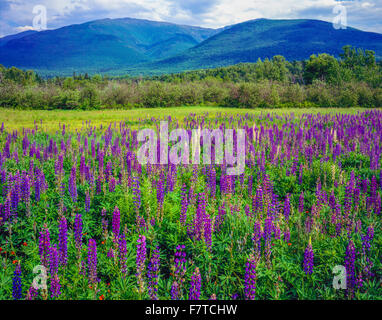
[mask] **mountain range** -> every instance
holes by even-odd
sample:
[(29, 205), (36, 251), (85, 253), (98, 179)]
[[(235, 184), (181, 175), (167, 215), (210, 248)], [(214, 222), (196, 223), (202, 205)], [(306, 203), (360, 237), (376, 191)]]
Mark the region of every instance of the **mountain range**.
[(377, 59), (382, 59), (382, 34), (361, 31), (353, 28), (335, 29), (332, 24), (324, 21), (303, 19), (289, 20), (256, 19), (218, 29), (213, 29), (136, 19), (123, 18), (121, 19), (103, 19), (40, 32), (28, 31), (0, 38), (0, 64), (8, 67), (15, 66), (22, 69), (32, 69), (43, 75), (69, 75), (74, 72), (91, 74), (98, 73), (117, 75), (159, 74), (232, 65), (242, 62), (255, 62), (259, 59), (271, 58), (275, 55), (283, 55), (288, 60), (305, 60), (312, 54), (328, 53), (338, 57), (344, 45), (350, 45), (361, 48), (375, 50)]

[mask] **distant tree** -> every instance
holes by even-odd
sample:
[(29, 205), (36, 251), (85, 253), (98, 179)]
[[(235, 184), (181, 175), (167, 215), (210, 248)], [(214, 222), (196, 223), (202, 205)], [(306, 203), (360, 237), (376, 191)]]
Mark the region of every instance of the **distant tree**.
[(285, 81), (287, 78), (288, 71), (285, 57), (284, 57), (280, 55), (277, 55), (272, 58), (273, 68), (273, 75), (274, 79), (273, 80)]
[(376, 65), (375, 52), (371, 50), (368, 50), (364, 51), (363, 49), (359, 48), (357, 49), (349, 45), (342, 47), (343, 53), (340, 54), (341, 60), (344, 66), (353, 70), (357, 67), (375, 67)]
[(305, 69), (304, 75), (304, 79), (306, 83), (311, 84), (315, 80), (319, 80), (327, 82), (333, 84), (339, 84), (341, 80), (340, 73), (340, 68), (339, 63), (336, 58), (328, 54), (319, 54), (318, 56), (312, 55), (306, 64)]

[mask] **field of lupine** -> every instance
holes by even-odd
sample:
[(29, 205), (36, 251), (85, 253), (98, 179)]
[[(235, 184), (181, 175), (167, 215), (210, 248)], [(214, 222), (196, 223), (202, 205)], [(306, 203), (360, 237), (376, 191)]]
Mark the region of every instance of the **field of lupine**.
[[(382, 111), (375, 110), (349, 114), (230, 114), (220, 113), (212, 118), (205, 114), (191, 114), (181, 119), (168, 116), (140, 119), (133, 129), (124, 121), (106, 126), (94, 126), (89, 121), (76, 130), (67, 130), (67, 125), (61, 124), (52, 132), (45, 131), (43, 122), (17, 130), (9, 130), (4, 122), (0, 129), (0, 299), (54, 300), (59, 299), (219, 299), (381, 299), (381, 247), (382, 243), (381, 218), (382, 175), (381, 168), (382, 138)], [(226, 176), (226, 164), (216, 165), (141, 165), (137, 159), (137, 131), (146, 127), (157, 128), (161, 120), (169, 121), (170, 130), (180, 126), (188, 130), (196, 128), (246, 129), (246, 165), (244, 175)], [(340, 287), (333, 287), (333, 278)]]

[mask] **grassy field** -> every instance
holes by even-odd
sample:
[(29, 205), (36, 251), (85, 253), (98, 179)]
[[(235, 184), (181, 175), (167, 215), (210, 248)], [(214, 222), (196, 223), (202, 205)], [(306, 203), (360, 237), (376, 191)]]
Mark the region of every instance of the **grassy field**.
[(87, 121), (91, 121), (92, 126), (107, 125), (114, 122), (126, 121), (130, 121), (130, 127), (134, 127), (138, 120), (153, 117), (166, 117), (170, 116), (177, 119), (181, 122), (188, 114), (193, 113), (198, 115), (208, 113), (208, 118), (213, 118), (220, 113), (234, 116), (238, 114), (242, 115), (247, 113), (254, 114), (262, 114), (274, 113), (278, 114), (293, 113), (297, 116), (306, 113), (323, 113), (349, 113), (353, 114), (366, 109), (352, 108), (345, 108), (341, 109), (335, 108), (328, 108), (324, 109), (320, 108), (302, 109), (247, 109), (229, 108), (206, 106), (187, 106), (189, 107), (166, 108), (155, 108), (124, 110), (105, 110), (83, 111), (78, 110), (68, 111), (59, 110), (51, 111), (31, 111), (7, 109), (0, 109), (0, 123), (4, 122), (8, 130), (12, 130), (32, 127), (34, 123), (42, 120), (45, 131), (53, 131), (57, 130), (59, 123), (69, 125), (68, 130), (73, 130), (81, 128)]

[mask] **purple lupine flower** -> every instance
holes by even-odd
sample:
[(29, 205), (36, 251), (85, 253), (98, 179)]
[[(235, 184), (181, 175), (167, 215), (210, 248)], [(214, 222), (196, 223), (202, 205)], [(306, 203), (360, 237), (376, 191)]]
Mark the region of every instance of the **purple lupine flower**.
[(184, 183), (181, 193), (181, 205), (180, 222), (183, 226), (184, 225), (186, 224), (187, 214), (188, 205), (187, 192), (186, 186)]
[(194, 233), (196, 240), (200, 240), (202, 236), (203, 225), (206, 212), (205, 194), (200, 192), (199, 196), (198, 205), (196, 215), (194, 221)]
[(142, 230), (146, 231), (148, 228), (148, 227), (144, 218), (139, 215), (137, 215), (136, 220), (136, 224), (139, 229)]
[(360, 188), (356, 187), (353, 190), (353, 202), (355, 206), (355, 210), (357, 211), (359, 207), (360, 195)]
[(313, 262), (314, 258), (314, 254), (311, 242), (311, 240), (310, 238), (308, 245), (305, 250), (304, 255), (304, 261), (303, 265), (305, 273), (308, 275), (312, 274), (313, 270), (314, 263)]
[(375, 212), (378, 215), (380, 215), (382, 210), (382, 203), (381, 194), (378, 193), (376, 201)]
[(212, 246), (212, 235), (211, 220), (210, 215), (206, 214), (204, 220), (204, 237), (205, 243), (208, 249), (210, 250)]
[(262, 235), (261, 226), (261, 222), (258, 220), (256, 220), (254, 224), (254, 231), (252, 240), (253, 240), (255, 247), (255, 251), (258, 252), (260, 251), (261, 247), (261, 241)]
[(377, 181), (375, 175), (373, 175), (371, 181), (370, 199), (370, 205), (375, 207), (377, 203), (377, 188), (378, 190)]
[(164, 184), (163, 179), (159, 179), (158, 183), (157, 184), (157, 200), (160, 208), (163, 204), (164, 198)]
[(79, 274), (83, 276), (86, 276), (86, 266), (85, 261), (81, 261), (81, 263), (79, 267)]
[(253, 213), (254, 216), (259, 213), (262, 213), (263, 211), (263, 191), (261, 187), (262, 186), (259, 186), (256, 191), (256, 194), (254, 198), (253, 199), (253, 203), (252, 207)]
[(111, 161), (108, 161), (105, 169), (105, 179), (108, 183), (109, 179), (110, 175), (111, 177), (112, 171), (112, 165)]
[(64, 216), (60, 219), (59, 226), (59, 233), (58, 237), (59, 245), (59, 260), (61, 265), (66, 265), (67, 263), (67, 221), (65, 217)]
[(111, 192), (111, 193), (115, 191), (116, 181), (116, 180), (113, 175), (110, 179), (109, 184), (109, 192)]
[(22, 289), (21, 272), (21, 268), (20, 264), (18, 264), (15, 269), (12, 282), (13, 282), (13, 289), (12, 293), (14, 301), (15, 300), (20, 300), (22, 297)]
[(329, 198), (329, 204), (330, 208), (334, 211), (336, 207), (337, 201), (333, 190)]
[(151, 299), (152, 300), (158, 300), (158, 282), (159, 274), (160, 260), (160, 256), (159, 247), (156, 247), (153, 252), (152, 258), (151, 259), (148, 265), (148, 270), (147, 274), (148, 280), (148, 292)]
[(222, 225), (223, 224), (226, 213), (224, 203), (223, 204), (220, 208), (219, 206), (217, 217), (216, 215), (214, 226), (214, 233), (219, 232)]
[(290, 210), (290, 196), (288, 193), (285, 200), (284, 209), (284, 214), (286, 222), (290, 221), (289, 220)]
[(85, 193), (85, 211), (88, 212), (89, 212), (90, 208), (90, 195), (88, 189)]
[(126, 264), (127, 260), (127, 244), (126, 239), (124, 234), (122, 233), (119, 237), (119, 260), (121, 273), (124, 274), (127, 272), (127, 268)]
[(304, 192), (301, 192), (299, 199), (299, 212), (302, 213), (304, 212)]
[(118, 207), (116, 206), (113, 212), (112, 223), (112, 229), (115, 241), (117, 239), (118, 239), (120, 231), (120, 212)]
[(37, 290), (32, 286), (31, 286), (28, 291), (27, 294), (27, 295), (26, 299), (28, 300), (32, 300), (36, 297), (38, 296), (38, 290)]
[(96, 180), (96, 193), (99, 194), (100, 194), (102, 190), (103, 180), (103, 176), (101, 175), (99, 175)]
[(364, 250), (368, 251), (369, 249), (370, 251), (371, 243), (372, 239), (373, 241), (374, 233), (374, 228), (373, 226), (369, 226), (367, 230), (367, 232), (365, 236), (362, 236), (362, 241)]
[(133, 202), (135, 206), (136, 212), (140, 212), (139, 211), (141, 204), (141, 193), (139, 179), (138, 177), (133, 177), (132, 185), (133, 191)]
[(50, 266), (49, 265), (49, 258), (50, 238), (50, 234), (48, 230), (46, 225), (45, 225), (40, 233), (39, 242), (39, 253), (42, 265), (46, 267)]
[(97, 250), (96, 241), (93, 239), (89, 239), (88, 250), (88, 269), (89, 279), (91, 283), (95, 283), (98, 282), (97, 275)]
[(200, 296), (201, 284), (201, 275), (198, 267), (196, 267), (194, 272), (191, 278), (191, 283), (190, 287), (189, 300), (199, 300)]
[(281, 236), (281, 230), (278, 224), (278, 222), (275, 227), (274, 225), (274, 236), (275, 240), (280, 240)]
[(174, 179), (173, 175), (172, 171), (173, 172), (171, 168), (174, 166), (170, 165), (169, 166), (169, 170), (167, 174), (167, 192), (172, 192), (174, 188)]
[(186, 270), (186, 261), (185, 256), (186, 258), (186, 253), (184, 252), (185, 246), (186, 245), (178, 245), (176, 248), (174, 263), (175, 263), (175, 271), (174, 276), (175, 274), (176, 279), (180, 280), (181, 283), (183, 281), (181, 280), (185, 274)]
[(82, 154), (80, 161), (79, 170), (80, 168), (80, 175), (81, 181), (84, 181), (85, 177), (85, 169), (86, 165), (85, 162), (85, 158)]
[(253, 254), (251, 254), (246, 264), (245, 281), (245, 299), (248, 300), (253, 300), (255, 299), (256, 287), (256, 278), (257, 280), (256, 267), (257, 263)]
[(56, 245), (54, 245), (50, 248), (49, 263), (49, 271), (51, 275), (51, 296), (54, 297), (58, 297), (61, 293), (60, 288), (61, 290), (61, 287), (58, 275), (58, 268), (59, 262), (57, 250)]
[(60, 281), (58, 275), (59, 274), (54, 274), (51, 279), (51, 297), (58, 297), (61, 293), (61, 286)]
[(64, 157), (63, 154), (59, 154), (56, 161), (55, 166), (55, 171), (56, 175), (61, 176), (61, 175), (63, 172), (63, 161)]
[(146, 256), (146, 237), (143, 235), (139, 235), (139, 237), (137, 241), (137, 249), (136, 260), (137, 274), (136, 274), (138, 281), (139, 293), (143, 293), (144, 284), (143, 279), (143, 274), (145, 266)]
[(52, 245), (49, 249), (49, 271), (51, 275), (58, 273), (58, 269), (59, 263), (58, 254), (56, 245)]
[(174, 281), (171, 287), (171, 300), (178, 300), (180, 297), (180, 289), (179, 284), (175, 281)]
[(74, 233), (76, 248), (79, 250), (81, 250), (82, 246), (82, 230), (83, 226), (82, 219), (82, 215), (79, 213), (77, 213), (75, 218), (74, 225)]
[(43, 189), (43, 183), (41, 175), (37, 170), (36, 175), (34, 182), (34, 187), (35, 199), (37, 202), (40, 201), (41, 197), (41, 193)]
[(284, 232), (284, 241), (288, 243), (289, 241), (290, 243), (290, 231), (288, 227), (287, 226)]
[(245, 213), (247, 217), (251, 217), (251, 214), (249, 205), (247, 204), (244, 209)]
[(355, 286), (355, 248), (354, 244), (352, 240), (350, 240), (346, 250), (345, 257), (344, 265), (346, 269), (346, 282), (348, 290), (351, 292)]
[(113, 259), (114, 257), (114, 250), (111, 248), (110, 248), (107, 253), (107, 257), (110, 259)]
[(71, 174), (69, 180), (69, 192), (73, 202), (76, 203), (77, 201), (77, 197), (78, 197), (77, 193), (76, 176), (76, 168), (74, 165), (71, 170)]
[(39, 202), (41, 197), (41, 190), (42, 188), (40, 175), (37, 175), (35, 178), (34, 186), (35, 188), (35, 198), (36, 202)]
[(26, 172), (24, 172), (21, 179), (21, 192), (22, 198), (26, 204), (29, 204), (30, 200), (31, 190), (31, 180), (29, 176)]
[(8, 221), (11, 217), (11, 202), (9, 198), (9, 196), (4, 203), (3, 208), (3, 217), (4, 221)]

